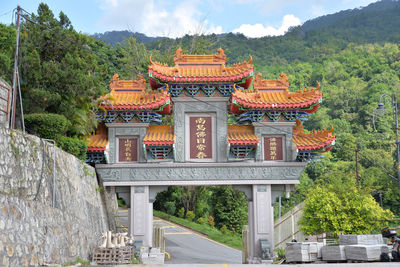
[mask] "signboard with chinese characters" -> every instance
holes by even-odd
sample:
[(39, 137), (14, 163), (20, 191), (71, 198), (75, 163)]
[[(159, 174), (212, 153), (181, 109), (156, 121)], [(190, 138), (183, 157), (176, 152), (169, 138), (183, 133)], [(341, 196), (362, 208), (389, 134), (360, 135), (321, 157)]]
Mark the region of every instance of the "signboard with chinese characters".
[(264, 160), (266, 161), (283, 160), (283, 137), (270, 136), (268, 137), (264, 137)]
[(193, 116), (189, 118), (190, 136), (190, 159), (194, 159), (198, 160), (205, 159), (212, 159), (213, 157), (212, 122), (212, 117), (207, 116), (201, 117), (203, 116)]
[(138, 138), (134, 138), (130, 137), (131, 138), (119, 138), (119, 145), (118, 149), (119, 153), (119, 162), (136, 162), (137, 160), (137, 148)]

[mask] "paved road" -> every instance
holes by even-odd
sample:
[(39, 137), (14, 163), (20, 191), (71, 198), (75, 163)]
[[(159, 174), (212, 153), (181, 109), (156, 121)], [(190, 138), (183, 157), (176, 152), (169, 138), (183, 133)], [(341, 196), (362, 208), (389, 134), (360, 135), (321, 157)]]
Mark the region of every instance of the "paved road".
[[(164, 263), (169, 264), (194, 264), (198, 263), (207, 264), (240, 264), (242, 260), (241, 257), (241, 251), (228, 247), (210, 240), (198, 234), (187, 229), (160, 219), (154, 218), (153, 223), (165, 227), (166, 250), (170, 255), (171, 258)], [(126, 227), (128, 225), (127, 214), (127, 210), (120, 210), (120, 223)]]
[[(306, 266), (313, 267), (398, 267), (400, 263), (396, 262), (385, 262), (387, 263), (379, 262), (373, 263), (348, 263), (332, 264), (328, 263), (322, 264), (287, 264), (279, 265), (279, 267), (308, 267)], [(166, 267), (222, 267), (249, 267), (247, 266), (256, 267), (264, 267), (268, 266), (271, 267), (278, 266), (275, 264), (254, 264), (250, 265), (234, 264), (212, 264), (214, 265), (206, 264), (184, 264), (186, 265), (178, 264), (171, 264), (167, 263), (161, 266)], [(143, 265), (139, 264), (137, 265), (102, 265), (102, 267), (156, 267), (160, 267), (160, 265)]]

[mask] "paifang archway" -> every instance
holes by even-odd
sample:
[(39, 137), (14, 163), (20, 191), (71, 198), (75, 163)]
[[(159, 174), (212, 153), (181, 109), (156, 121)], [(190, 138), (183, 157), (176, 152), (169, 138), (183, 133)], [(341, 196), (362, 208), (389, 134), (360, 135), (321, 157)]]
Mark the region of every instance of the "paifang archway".
[[(88, 150), (88, 161), (96, 164), (96, 171), (106, 187), (129, 196), (129, 232), (146, 246), (152, 246), (152, 204), (157, 193), (172, 185), (231, 185), (245, 193), (249, 204), (250, 258), (262, 258), (260, 240), (268, 240), (273, 252), (273, 200), (284, 191), (289, 192), (297, 184), (307, 161), (330, 149), (335, 139), (332, 129), (305, 133), (300, 119), (304, 119), (318, 108), (322, 95), (317, 88), (294, 92), (288, 92), (289, 83), (284, 73), (278, 80), (263, 80), (260, 75), (256, 75), (252, 90), (248, 89), (254, 76), (251, 61), (235, 64), (231, 67), (225, 66), (226, 58), (221, 48), (216, 55), (184, 55), (179, 48), (175, 56), (175, 67), (170, 67), (150, 60), (149, 72), (151, 91), (146, 91), (146, 82), (141, 75), (134, 81), (121, 81), (116, 74), (110, 84), (112, 98), (103, 97), (102, 109), (108, 113), (99, 112), (98, 117), (100, 125), (95, 135), (91, 137)], [(173, 125), (162, 125), (162, 117), (167, 114), (173, 114)], [(235, 118), (233, 125), (228, 125), (228, 114)]]

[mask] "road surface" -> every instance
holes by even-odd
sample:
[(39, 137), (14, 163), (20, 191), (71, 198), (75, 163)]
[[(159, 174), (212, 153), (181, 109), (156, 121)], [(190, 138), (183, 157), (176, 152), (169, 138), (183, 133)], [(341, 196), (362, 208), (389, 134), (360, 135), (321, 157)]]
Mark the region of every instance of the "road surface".
[[(166, 243), (166, 253), (167, 251), (171, 258), (164, 263), (168, 264), (194, 264), (198, 263), (209, 264), (242, 264), (242, 256), (241, 251), (225, 246), (187, 229), (166, 221), (154, 217), (153, 223), (154, 225), (158, 224), (164, 227)], [(120, 209), (119, 214), (119, 220), (121, 225), (127, 227), (128, 223), (127, 214), (127, 210)]]

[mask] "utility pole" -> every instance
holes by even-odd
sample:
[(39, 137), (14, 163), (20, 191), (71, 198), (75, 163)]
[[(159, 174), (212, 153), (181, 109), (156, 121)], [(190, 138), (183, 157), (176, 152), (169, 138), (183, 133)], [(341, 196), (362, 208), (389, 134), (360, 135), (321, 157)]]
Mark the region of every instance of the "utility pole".
[(19, 45), (20, 25), (20, 17), (21, 7), (17, 5), (16, 29), (17, 27), (16, 46), (15, 56), (14, 65), (13, 86), (12, 103), (11, 127), (11, 129), (15, 129), (15, 124), (16, 108), (17, 92), (18, 74), (18, 61)]
[(393, 104), (395, 116), (395, 128), (396, 138), (397, 156), (397, 177), (398, 181), (399, 193), (400, 195), (400, 160), (399, 137), (398, 128), (399, 130), (398, 117), (398, 112), (397, 95), (395, 94), (393, 94)]
[(377, 112), (383, 114), (386, 110), (384, 106), (383, 99), (384, 96), (391, 97), (394, 116), (395, 121), (395, 125), (396, 143), (395, 141), (397, 152), (397, 165), (396, 167), (397, 171), (397, 178), (399, 193), (399, 197), (400, 195), (400, 150), (399, 146), (400, 146), (399, 138), (399, 134), (398, 132), (399, 128), (398, 115), (398, 111), (397, 94), (394, 94), (391, 96), (385, 93), (381, 95), (379, 103), (378, 102)]
[(355, 151), (355, 155), (356, 171), (356, 185), (358, 189), (359, 187), (359, 178), (358, 163), (358, 153), (360, 150), (359, 145), (357, 142), (357, 147)]

